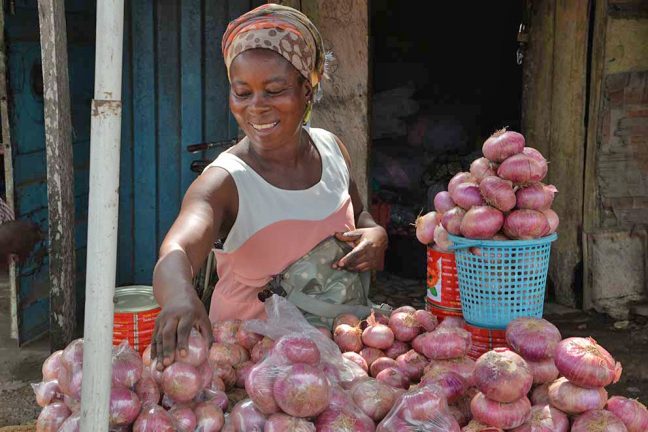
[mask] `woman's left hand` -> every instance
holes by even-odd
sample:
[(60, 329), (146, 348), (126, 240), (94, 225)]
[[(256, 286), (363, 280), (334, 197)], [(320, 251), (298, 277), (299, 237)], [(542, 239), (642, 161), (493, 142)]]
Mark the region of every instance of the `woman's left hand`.
[(380, 226), (365, 228), (361, 228), (341, 233), (336, 233), (336, 239), (350, 243), (354, 248), (337, 262), (333, 264), (333, 268), (359, 272), (370, 270), (382, 270), (384, 266), (384, 257), (388, 242), (388, 237), (384, 228)]

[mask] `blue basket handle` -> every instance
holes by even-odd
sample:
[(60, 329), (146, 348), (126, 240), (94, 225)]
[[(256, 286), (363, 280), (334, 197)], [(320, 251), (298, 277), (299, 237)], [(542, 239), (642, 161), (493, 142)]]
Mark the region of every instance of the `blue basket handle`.
[(457, 245), (453, 242), (449, 247), (450, 250), (464, 249), (477, 246), (481, 246), (482, 245), (482, 241), (478, 240), (464, 240), (461, 245)]

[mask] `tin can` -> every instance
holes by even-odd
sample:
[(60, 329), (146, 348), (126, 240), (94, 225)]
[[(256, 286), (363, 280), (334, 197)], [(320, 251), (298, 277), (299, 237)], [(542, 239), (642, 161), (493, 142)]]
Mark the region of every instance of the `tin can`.
[(471, 325), (471, 324), (465, 322), (464, 328), (471, 333), (472, 345), (467, 355), (474, 360), (478, 358), (486, 352), (499, 347), (508, 347), (505, 335), (506, 329), (493, 329)]
[(463, 318), (462, 310), (455, 308), (447, 308), (435, 306), (428, 302), (426, 309), (434, 315), (435, 315), (440, 323), (443, 319), (449, 316), (458, 317)]
[(130, 346), (141, 354), (151, 342), (156, 319), (160, 311), (160, 308), (153, 295), (152, 287), (141, 285), (128, 286), (116, 287), (114, 298), (114, 306), (113, 345), (118, 346), (123, 340), (127, 340)]
[(427, 252), (427, 302), (434, 306), (439, 307), (453, 309), (461, 309), (461, 303), (455, 256), (454, 252), (443, 252), (433, 247), (428, 247)]

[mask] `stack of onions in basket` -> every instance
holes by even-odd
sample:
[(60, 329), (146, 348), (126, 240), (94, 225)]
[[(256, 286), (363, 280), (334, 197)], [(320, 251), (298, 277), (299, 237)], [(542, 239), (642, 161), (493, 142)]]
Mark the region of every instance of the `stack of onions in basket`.
[(448, 183), (447, 191), (439, 192), (434, 199), (434, 210), (416, 219), (416, 234), (419, 241), (426, 245), (433, 242), (442, 250), (447, 250), (449, 246), (448, 233), (468, 238), (490, 240), (525, 239), (537, 239), (555, 232), (559, 223), (559, 217), (551, 208), (557, 188), (541, 182), (547, 176), (548, 164), (542, 154), (534, 148), (525, 147), (524, 135), (503, 129), (496, 132), (483, 143), (482, 151), (484, 156), (473, 161), (468, 172), (459, 172)]

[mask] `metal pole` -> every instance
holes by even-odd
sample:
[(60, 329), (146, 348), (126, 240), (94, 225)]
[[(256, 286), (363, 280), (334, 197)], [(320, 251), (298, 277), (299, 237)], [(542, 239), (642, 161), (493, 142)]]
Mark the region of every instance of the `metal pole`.
[(119, 189), (119, 169), (121, 126), (121, 98), (124, 0), (97, 0), (96, 31), (95, 90), (91, 113), (91, 138), (87, 257), (83, 374), (81, 413), (81, 430), (85, 432), (108, 432), (109, 399), (111, 384), (111, 357), (116, 265)]

